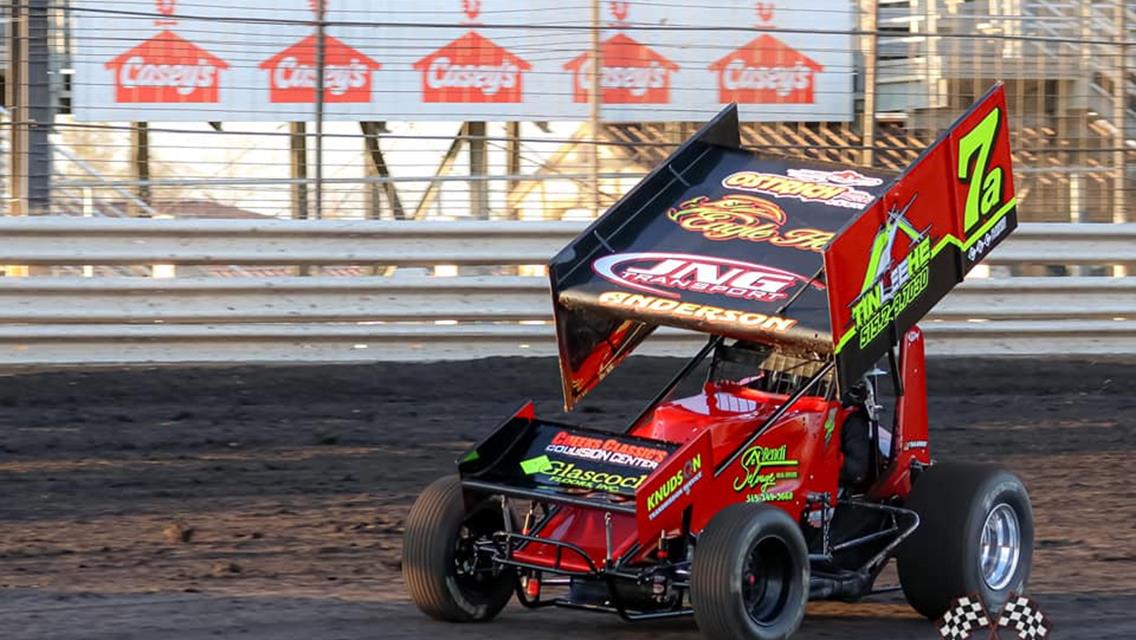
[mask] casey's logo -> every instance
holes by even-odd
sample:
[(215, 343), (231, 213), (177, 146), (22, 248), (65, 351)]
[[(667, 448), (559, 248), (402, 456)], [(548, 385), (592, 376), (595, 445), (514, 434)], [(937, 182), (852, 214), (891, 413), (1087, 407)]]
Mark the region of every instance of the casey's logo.
[[(680, 68), (674, 63), (653, 50), (624, 34), (620, 33), (613, 36), (603, 43), (601, 49), (602, 67), (600, 77), (602, 102), (612, 104), (665, 104), (670, 102), (671, 75)], [(563, 68), (573, 73), (573, 100), (578, 103), (588, 103), (592, 80), (592, 62), (590, 52), (582, 54), (565, 64)]]
[(787, 219), (784, 211), (774, 203), (756, 197), (744, 195), (729, 195), (713, 201), (706, 196), (698, 196), (668, 210), (667, 217), (685, 230), (698, 232), (710, 240), (726, 240), (737, 239), (755, 242), (767, 242), (773, 245), (819, 252), (833, 236), (832, 232), (809, 228), (791, 229), (783, 232), (782, 227)]
[(726, 103), (732, 102), (752, 104), (815, 104), (815, 74), (824, 70), (823, 66), (769, 34), (764, 34), (713, 63), (709, 68), (717, 74), (719, 93), (719, 102)]
[(523, 89), (523, 73), (532, 68), (529, 63), (474, 31), (470, 32), (416, 62), (412, 67), (422, 73), (422, 93), (424, 102), (469, 103), (518, 103), (522, 101)]
[[(258, 68), (268, 71), (269, 80), (269, 101), (273, 103), (314, 103), (318, 76), (316, 35), (310, 35), (262, 62)], [(382, 67), (379, 63), (332, 36), (324, 35), (324, 72), (323, 76), (324, 98), (326, 102), (362, 103), (371, 102), (372, 80), (373, 72)]]
[(168, 30), (164, 30), (153, 37), (108, 61), (104, 66), (114, 72), (115, 100), (120, 103), (215, 103), (219, 101), (221, 71), (228, 69), (229, 64), (193, 43)]
[(786, 290), (807, 279), (795, 273), (742, 261), (706, 256), (657, 252), (615, 254), (598, 259), (592, 264), (595, 272), (609, 281), (634, 289), (681, 300), (680, 291), (725, 296), (739, 299), (772, 302), (788, 297)]

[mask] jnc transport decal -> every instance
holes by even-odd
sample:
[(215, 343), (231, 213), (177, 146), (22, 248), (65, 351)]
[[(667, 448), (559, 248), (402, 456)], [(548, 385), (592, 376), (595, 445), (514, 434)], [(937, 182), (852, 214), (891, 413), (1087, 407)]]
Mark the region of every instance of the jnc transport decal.
[(599, 305), (630, 311), (638, 311), (648, 316), (655, 315), (690, 318), (694, 320), (724, 326), (739, 327), (777, 333), (785, 333), (797, 324), (796, 320), (788, 318), (694, 303), (654, 296), (617, 291), (610, 291), (601, 293), (598, 299)]
[(619, 441), (613, 438), (603, 439), (559, 430), (553, 437), (551, 441), (545, 448), (545, 452), (557, 456), (564, 456), (648, 470), (656, 468), (668, 455), (669, 451)]
[(164, 18), (154, 21), (155, 26), (164, 29), (152, 37), (112, 58), (103, 65), (114, 74), (115, 101), (119, 103), (217, 103), (220, 99), (222, 71), (229, 69), (229, 64), (200, 46), (183, 38), (170, 29), (178, 22), (174, 18), (175, 0), (156, 0), (156, 11)]
[[(429, 103), (522, 103), (524, 74), (532, 66), (522, 58), (475, 31), (472, 30), (416, 62), (413, 68), (421, 72), (422, 100)], [(481, 8), (481, 0), (462, 0), (462, 9), (470, 24), (478, 18)]]
[[(593, 261), (593, 270), (603, 278), (629, 288), (679, 300), (683, 291), (765, 302), (775, 302), (787, 298), (789, 289), (810, 279), (788, 271), (738, 260), (699, 255), (660, 252), (618, 253)], [(822, 290), (824, 286), (813, 281), (815, 287)]]
[(741, 456), (738, 463), (740, 469), (732, 484), (734, 492), (747, 492), (746, 502), (776, 502), (792, 500), (794, 495), (792, 490), (775, 491), (782, 480), (796, 480), (799, 474), (797, 469), (799, 460), (789, 457), (786, 444), (779, 447), (769, 447), (759, 445), (748, 448)]
[(763, 34), (713, 63), (709, 68), (716, 74), (719, 103), (736, 102), (742, 104), (813, 104), (816, 100), (815, 91), (816, 75), (825, 69), (822, 65), (772, 35)]
[(786, 175), (749, 171), (736, 172), (726, 177), (721, 183), (725, 188), (757, 193), (785, 199), (794, 199), (804, 202), (816, 202), (836, 207), (860, 209), (869, 204), (874, 197), (871, 193), (854, 188), (853, 184), (861, 186), (879, 186), (883, 180), (868, 177), (851, 170), (835, 172), (827, 172), (803, 169), (799, 170), (789, 169)]
[(666, 217), (686, 230), (700, 233), (706, 238), (712, 240), (728, 240), (737, 239), (755, 242), (767, 242), (772, 245), (795, 248), (819, 253), (834, 234), (829, 231), (812, 228), (781, 229), (788, 220), (786, 213), (777, 205), (767, 200), (747, 195), (728, 195), (712, 201), (708, 196), (699, 196), (688, 200), (668, 210)]

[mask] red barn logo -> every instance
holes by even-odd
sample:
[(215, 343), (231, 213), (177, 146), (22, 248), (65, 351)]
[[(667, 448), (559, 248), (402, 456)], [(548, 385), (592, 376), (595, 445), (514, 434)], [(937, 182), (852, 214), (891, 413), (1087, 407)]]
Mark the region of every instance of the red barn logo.
[(114, 73), (115, 99), (117, 103), (215, 103), (219, 101), (220, 71), (230, 68), (226, 62), (168, 30), (164, 30), (148, 40), (122, 53), (104, 65)]
[[(621, 33), (610, 38), (601, 45), (602, 66), (600, 82), (603, 93), (602, 102), (612, 104), (666, 104), (670, 102), (671, 75), (679, 69), (678, 65), (646, 46)], [(588, 102), (592, 79), (592, 64), (590, 52), (582, 54), (565, 64), (563, 68), (573, 73), (574, 101), (578, 103)]]
[(825, 67), (770, 35), (764, 34), (710, 65), (710, 69), (718, 73), (719, 101), (723, 103), (735, 102), (753, 104), (815, 104), (815, 76)]
[[(269, 101), (273, 103), (314, 103), (318, 72), (316, 63), (317, 45), (315, 35), (310, 35), (262, 62), (258, 67), (269, 72)], [(336, 38), (325, 35), (324, 70), (324, 102), (366, 103), (371, 101), (373, 72), (382, 67), (379, 63)]]
[(518, 103), (522, 101), (523, 89), (523, 73), (532, 68), (529, 63), (474, 31), (470, 32), (416, 62), (412, 68), (422, 72), (422, 92), (424, 103)]

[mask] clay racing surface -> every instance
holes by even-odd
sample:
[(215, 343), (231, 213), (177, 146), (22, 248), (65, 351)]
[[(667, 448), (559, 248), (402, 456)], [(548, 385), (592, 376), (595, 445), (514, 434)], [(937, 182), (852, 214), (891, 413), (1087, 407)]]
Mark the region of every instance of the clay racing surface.
[[(558, 418), (559, 394), (555, 363), (547, 359), (491, 359), (477, 362), (324, 367), (167, 369), (13, 374), (0, 379), (0, 638), (57, 640), (245, 638), (263, 640), (407, 638), (579, 639), (698, 639), (693, 621), (631, 625), (607, 616), (577, 612), (508, 610), (491, 625), (449, 626), (424, 619), (406, 600), (398, 569), (402, 521), (418, 489), (450, 470), (456, 454), (531, 396), (542, 415)], [(1131, 496), (1136, 429), (1136, 362), (977, 361), (931, 361), (932, 449), (939, 459), (1001, 460), (1023, 476), (1032, 493), (1037, 523), (1037, 545), (1031, 593), (1056, 623), (1054, 638), (1136, 638), (1136, 507)], [(890, 593), (858, 604), (814, 603), (797, 638), (937, 638), (935, 628)], [(614, 427), (636, 410), (677, 366), (677, 361), (639, 358), (628, 363), (569, 419), (578, 423)]]

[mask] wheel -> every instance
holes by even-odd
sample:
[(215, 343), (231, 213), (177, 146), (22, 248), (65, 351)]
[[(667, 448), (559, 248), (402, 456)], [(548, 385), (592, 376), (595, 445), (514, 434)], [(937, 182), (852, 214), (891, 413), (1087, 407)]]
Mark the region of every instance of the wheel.
[(943, 463), (932, 466), (919, 476), (907, 500), (907, 506), (920, 516), (920, 526), (900, 547), (897, 554), (897, 569), (904, 594), (915, 610), (930, 619), (937, 619), (946, 613), (954, 599), (963, 596), (979, 596), (989, 612), (999, 612), (1012, 593), (1021, 593), (1027, 581), (1031, 566), (1034, 530), (1031, 504), (1025, 487), (1017, 475), (995, 465)]
[(515, 583), (515, 573), (511, 568), (497, 571), (474, 552), (476, 543), (503, 529), (502, 507), (496, 500), (487, 499), (475, 504), (467, 511), (458, 476), (446, 476), (429, 485), (417, 498), (408, 516), (403, 540), (402, 573), (410, 595), (417, 607), (427, 615), (438, 620), (453, 622), (472, 622), (489, 620), (496, 616), (512, 597)]
[(799, 526), (783, 511), (766, 504), (736, 504), (723, 509), (712, 519), (699, 537), (695, 549), (690, 581), (690, 594), (696, 622), (705, 637), (711, 640), (782, 640), (789, 637), (801, 624), (808, 597), (809, 569), (807, 547)]

